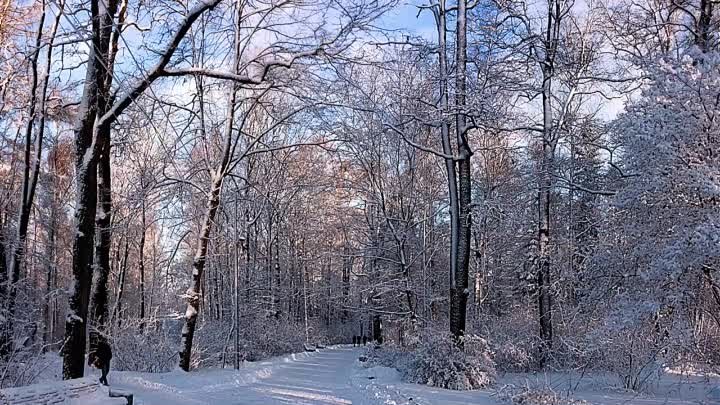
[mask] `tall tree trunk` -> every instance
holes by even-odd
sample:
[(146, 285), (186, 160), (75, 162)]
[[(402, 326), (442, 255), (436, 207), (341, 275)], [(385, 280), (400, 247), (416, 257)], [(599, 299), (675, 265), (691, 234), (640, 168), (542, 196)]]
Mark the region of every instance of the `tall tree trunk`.
[(189, 371), (192, 351), (192, 346), (200, 305), (200, 293), (203, 271), (206, 263), (209, 241), (213, 223), (220, 201), (220, 194), (222, 186), (222, 177), (218, 170), (213, 177), (210, 194), (207, 205), (205, 217), (198, 240), (195, 254), (193, 262), (192, 283), (186, 294), (187, 306), (185, 314), (185, 324), (182, 330), (181, 341), (180, 361), (179, 365), (184, 371)]
[(537, 274), (538, 296), (538, 310), (540, 333), (542, 344), (539, 360), (541, 367), (545, 362), (552, 348), (553, 332), (552, 315), (550, 245), (550, 220), (551, 204), (552, 174), (554, 163), (553, 116), (551, 100), (552, 94), (552, 79), (554, 68), (555, 47), (557, 46), (557, 32), (560, 22), (555, 20), (560, 14), (560, 4), (552, 0), (548, 6), (548, 11), (545, 42), (545, 56), (542, 66), (543, 81), (542, 85), (543, 117), (542, 148), (538, 193), (538, 253), (539, 253)]
[[(307, 262), (305, 259), (303, 262), (303, 302), (304, 318), (305, 342), (309, 344), (309, 322), (308, 299), (308, 293), (307, 291), (310, 278), (307, 268)], [(304, 239), (303, 241), (303, 250), (304, 248)]]
[(240, 263), (242, 252), (242, 241), (239, 237), (239, 232), (238, 227), (239, 223), (238, 218), (238, 193), (237, 190), (234, 203), (234, 228), (233, 239), (235, 251), (233, 264), (234, 274), (233, 294), (234, 302), (233, 314), (234, 336), (234, 367), (237, 371), (240, 366), (240, 333), (239, 329), (240, 325), (240, 301), (239, 303), (240, 295), (239, 289), (240, 279)]
[(350, 273), (351, 275), (353, 261), (350, 252), (349, 243), (346, 236), (343, 249), (342, 272), (342, 284), (343, 308), (341, 314), (341, 323), (345, 324), (349, 317), (349, 312), (347, 307), (350, 305), (349, 299), (350, 295)]
[(379, 344), (383, 344), (383, 329), (382, 318), (380, 314), (377, 313), (373, 315), (372, 322), (373, 340)]
[[(97, 141), (99, 145), (99, 156), (97, 166), (97, 174), (98, 178), (97, 187), (99, 210), (95, 223), (97, 231), (95, 243), (95, 253), (91, 296), (90, 323), (91, 328), (89, 347), (91, 352), (95, 351), (102, 345), (107, 343), (107, 331), (109, 318), (108, 299), (108, 280), (111, 268), (110, 263), (112, 240), (112, 212), (111, 139), (111, 122), (106, 122), (97, 128)], [(118, 25), (111, 34), (107, 64), (104, 76), (102, 93), (106, 99), (98, 108), (103, 115), (112, 101), (109, 96), (113, 78), (115, 56), (117, 55), (119, 38), (124, 22), (128, 0), (122, 0), (118, 18)], [(116, 2), (109, 11), (110, 15), (115, 15)]]
[(110, 269), (111, 223), (112, 204), (111, 199), (110, 146), (110, 128), (108, 126), (98, 131), (98, 141), (102, 142), (100, 155), (97, 169), (98, 173), (98, 195), (99, 211), (95, 221), (97, 231), (95, 244), (94, 273), (92, 281), (89, 342), (90, 352), (95, 351), (103, 343), (107, 343), (106, 331), (108, 316), (108, 292), (107, 288)]
[[(59, 317), (58, 295), (54, 292), (58, 291), (58, 273), (57, 269), (58, 263), (58, 220), (60, 217), (60, 202), (58, 199), (57, 190), (58, 186), (57, 181), (58, 177), (53, 174), (52, 181), (51, 205), (52, 204), (50, 225), (54, 228), (52, 229), (53, 235), (49, 239), (47, 276), (49, 276), (48, 283), (48, 288), (46, 298), (48, 302), (48, 339), (45, 344), (51, 343), (55, 345), (57, 337), (57, 326), (60, 322)], [(55, 158), (55, 163), (57, 163), (57, 154), (54, 154)]]
[[(228, 108), (224, 133), (224, 142), (222, 160), (212, 175), (205, 216), (197, 243), (196, 251), (193, 261), (192, 283), (186, 294), (187, 306), (185, 316), (185, 323), (181, 335), (181, 344), (179, 365), (182, 370), (189, 371), (192, 353), (192, 346), (200, 305), (200, 290), (202, 283), (202, 278), (207, 258), (209, 240), (216, 214), (220, 204), (220, 196), (233, 149), (233, 129), (239, 86), (234, 83), (229, 93)], [(234, 42), (235, 58), (233, 71), (237, 73), (239, 69), (241, 48), (240, 31), (240, 25), (242, 20), (243, 2), (238, 0), (236, 4), (236, 26)]]
[(145, 196), (143, 196), (143, 200), (141, 203), (141, 232), (138, 250), (139, 269), (140, 281), (140, 304), (139, 313), (140, 323), (139, 328), (141, 333), (144, 332), (146, 311), (145, 298), (145, 259), (144, 252), (145, 254), (146, 231), (146, 225)]
[(712, 28), (711, 26), (713, 15), (714, 2), (711, 0), (700, 0), (700, 14), (696, 21), (695, 43), (703, 53), (709, 50), (711, 43)]
[[(450, 208), (450, 237), (451, 241), (450, 254), (450, 331), (456, 337), (462, 336), (464, 328), (464, 314), (460, 314), (462, 303), (462, 296), (457, 294), (459, 283), (458, 276), (461, 272), (457, 265), (461, 262), (459, 256), (460, 250), (459, 246), (461, 242), (460, 203), (458, 196), (458, 188), (456, 166), (453, 156), (453, 150), (450, 138), (450, 126), (446, 119), (442, 119), (441, 134), (442, 149), (445, 156), (445, 165), (447, 177)], [(447, 39), (447, 21), (445, 0), (440, 0), (436, 12), (439, 43), (440, 110), (444, 118), (450, 114), (448, 94)]]
[(466, 40), (467, 20), (466, 0), (459, 0), (457, 5), (456, 32), (456, 129), (456, 139), (459, 158), (458, 167), (458, 211), (457, 248), (455, 272), (452, 277), (450, 300), (450, 331), (461, 345), (460, 338), (465, 334), (468, 291), (468, 277), (470, 256), (471, 228), (472, 223), (471, 212), (472, 187), (471, 182), (471, 164), (470, 160), (472, 153), (466, 137), (467, 131), (465, 104), (466, 96), (466, 63), (467, 45)]
[(76, 200), (75, 215), (76, 231), (73, 236), (72, 254), (73, 258), (73, 282), (69, 299), (69, 312), (66, 318), (65, 333), (65, 341), (63, 351), (63, 379), (79, 378), (83, 376), (86, 345), (86, 332), (94, 253), (95, 219), (97, 203), (97, 167), (98, 151), (93, 149), (101, 146), (101, 143), (93, 145), (93, 139), (97, 139), (97, 128), (94, 123), (99, 112), (106, 111), (109, 99), (109, 78), (106, 68), (109, 63), (109, 49), (113, 20), (117, 6), (116, 0), (109, 0), (106, 8), (101, 9), (101, 1), (91, 0), (92, 40), (88, 59), (85, 83), (75, 131)]
[[(1, 210), (0, 213), (0, 319), (4, 319), (7, 318), (6, 307), (8, 287), (7, 259), (6, 250), (8, 246), (5, 235), (6, 229), (3, 218), (4, 214)], [(0, 354), (3, 350), (2, 346), (4, 345), (2, 341), (0, 342)], [(3, 330), (0, 330), (0, 341), (2, 339)]]
[(56, 193), (55, 176), (50, 181), (50, 186), (48, 191), (50, 195), (50, 209), (48, 225), (46, 248), (46, 282), (44, 306), (44, 326), (43, 341), (46, 348), (51, 343), (52, 339), (53, 314), (51, 310), (51, 299), (53, 288), (54, 275), (56, 271), (56, 253), (57, 249), (56, 244), (57, 212), (57, 204), (55, 194)]
[[(244, 274), (245, 282), (245, 301), (249, 304), (251, 300), (251, 290), (250, 285), (251, 281), (250, 277), (251, 271), (252, 268), (254, 271), (254, 262), (251, 267), (251, 261), (254, 256), (251, 250), (251, 238), (250, 234), (251, 230), (250, 221), (250, 215), (249, 208), (246, 208), (244, 213), (245, 217), (245, 226), (244, 224), (245, 232), (245, 270)], [(253, 252), (257, 243), (252, 243)]]

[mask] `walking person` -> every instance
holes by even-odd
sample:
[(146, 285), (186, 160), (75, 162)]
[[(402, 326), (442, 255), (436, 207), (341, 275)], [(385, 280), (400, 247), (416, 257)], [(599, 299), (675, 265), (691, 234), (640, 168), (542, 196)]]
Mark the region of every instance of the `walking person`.
[(109, 385), (107, 380), (107, 376), (109, 372), (112, 355), (112, 351), (109, 343), (104, 339), (99, 339), (96, 349), (89, 354), (87, 363), (101, 370), (101, 375), (99, 382), (105, 386)]

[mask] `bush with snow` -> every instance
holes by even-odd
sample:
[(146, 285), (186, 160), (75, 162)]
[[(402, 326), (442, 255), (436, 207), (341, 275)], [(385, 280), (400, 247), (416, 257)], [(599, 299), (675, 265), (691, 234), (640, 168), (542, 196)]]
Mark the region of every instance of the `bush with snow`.
[(533, 351), (526, 346), (513, 341), (504, 341), (493, 345), (493, 357), (499, 369), (506, 371), (526, 372), (532, 367), (534, 360)]
[(519, 387), (512, 385), (508, 385), (498, 391), (498, 397), (505, 402), (515, 405), (590, 405), (587, 401), (574, 399), (566, 395), (562, 395), (557, 392), (547, 388), (543, 389), (535, 389), (528, 387)]
[(111, 337), (111, 344), (113, 352), (112, 368), (123, 371), (160, 372), (170, 371), (176, 367), (177, 363), (176, 336), (173, 332), (160, 324), (153, 321), (146, 320), (142, 322), (137, 319), (127, 319), (123, 321), (122, 327), (118, 328)]
[(452, 336), (448, 333), (434, 331), (422, 334), (414, 347), (402, 349), (380, 347), (369, 350), (370, 365), (378, 365), (397, 368), (401, 373), (405, 381), (442, 388), (457, 390), (467, 390), (484, 388), (494, 384), (496, 377), (495, 365), (491, 358), (489, 349), (486, 341), (479, 337), (471, 335), (465, 336), (462, 340), (464, 348), (460, 348), (453, 340)]
[(456, 344), (450, 334), (444, 333), (430, 333), (422, 337), (404, 373), (408, 381), (436, 387), (458, 390), (480, 389), (494, 384), (496, 376), (494, 363), (491, 358), (489, 349), (486, 341), (480, 337), (469, 335), (462, 338), (464, 350)]
[(626, 322), (612, 321), (616, 318), (609, 317), (607, 324), (599, 328), (588, 340), (588, 348), (596, 352), (597, 363), (595, 365), (596, 369), (609, 371), (616, 375), (623, 389), (639, 392), (644, 391), (659, 380), (662, 374), (663, 364), (672, 358), (673, 347), (668, 344), (668, 339), (663, 335), (657, 333), (653, 324), (647, 320), (640, 318), (632, 322)]
[(279, 355), (295, 352), (299, 352), (303, 350), (304, 339), (305, 335), (301, 327), (292, 322), (288, 322), (283, 319), (268, 318), (255, 320), (252, 325), (244, 329), (241, 334), (241, 358), (247, 361), (256, 361)]
[(537, 363), (536, 359), (541, 341), (537, 332), (534, 313), (517, 309), (502, 317), (487, 315), (481, 316), (474, 320), (474, 326), (476, 330), (480, 330), (482, 335), (486, 337), (497, 369), (506, 372), (529, 372)]

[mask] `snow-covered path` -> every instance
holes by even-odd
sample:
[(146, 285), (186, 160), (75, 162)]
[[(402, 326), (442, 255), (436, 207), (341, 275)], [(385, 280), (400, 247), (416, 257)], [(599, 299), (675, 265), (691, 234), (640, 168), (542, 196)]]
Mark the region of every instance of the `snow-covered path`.
[(238, 390), (232, 387), (208, 393), (202, 399), (214, 404), (263, 405), (290, 404), (335, 405), (352, 404), (354, 391), (351, 385), (350, 374), (354, 363), (357, 358), (358, 352), (353, 349), (344, 349), (326, 350), (298, 360), (280, 363), (272, 368), (270, 375)]
[(353, 385), (352, 376), (360, 350), (351, 348), (342, 347), (320, 351), (316, 353), (300, 354), (253, 364), (238, 371), (230, 370), (204, 370), (187, 374), (180, 372), (157, 374), (121, 373), (111, 374), (111, 382), (114, 386), (134, 392), (136, 396), (136, 403), (140, 405), (162, 405), (167, 404), (188, 405), (209, 404), (232, 405), (274, 405), (284, 404), (319, 405), (370, 404), (361, 389)]
[[(299, 353), (255, 363), (249, 363), (237, 371), (229, 369), (206, 369), (187, 373), (180, 371), (165, 373), (114, 372), (110, 374), (111, 386), (134, 392), (137, 405), (372, 405), (497, 405), (502, 404), (491, 391), (452, 391), (402, 382), (396, 370), (382, 367), (365, 368), (357, 361), (364, 349), (341, 346), (310, 353)], [(589, 379), (587, 384), (591, 384), (572, 395), (587, 400), (590, 405), (696, 405), (716, 402), (703, 400), (705, 390), (694, 395), (688, 391), (678, 395), (647, 397), (591, 389), (596, 380)], [(505, 376), (499, 383), (499, 387), (506, 383), (511, 383), (521, 386), (541, 384), (558, 385), (550, 381), (530, 381), (531, 375)], [(542, 374), (532, 378), (543, 379)]]

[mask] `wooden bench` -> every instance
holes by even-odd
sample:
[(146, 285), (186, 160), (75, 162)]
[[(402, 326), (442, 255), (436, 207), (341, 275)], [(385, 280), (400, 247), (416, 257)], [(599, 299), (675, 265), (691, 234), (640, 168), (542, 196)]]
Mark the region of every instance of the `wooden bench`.
[(71, 404), (84, 404), (121, 405), (133, 405), (133, 395), (122, 391), (108, 388), (99, 384), (94, 378), (89, 377), (44, 384), (37, 384), (21, 387), (4, 389), (0, 390), (0, 405), (48, 405)]
[(124, 398), (126, 401), (127, 405), (133, 405), (134, 399), (134, 395), (131, 393), (123, 390), (111, 388), (109, 390), (109, 397), (114, 398)]

